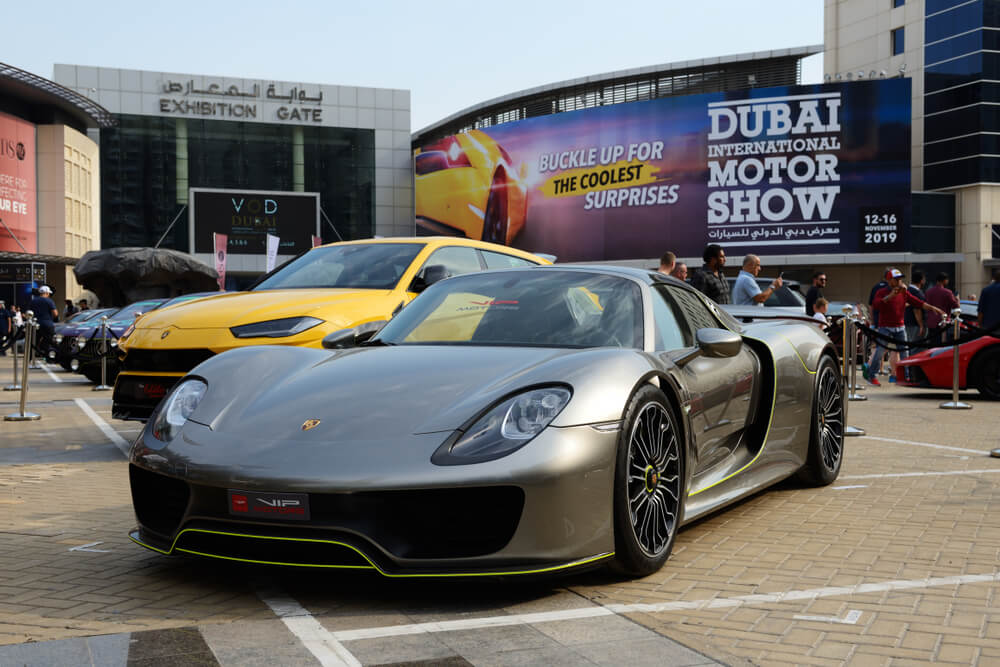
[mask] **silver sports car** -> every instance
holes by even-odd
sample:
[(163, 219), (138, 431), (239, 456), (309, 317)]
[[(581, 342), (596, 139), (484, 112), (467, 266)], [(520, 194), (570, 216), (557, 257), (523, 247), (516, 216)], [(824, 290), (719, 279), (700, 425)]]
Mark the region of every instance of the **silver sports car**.
[(831, 484), (841, 468), (844, 430), (841, 377), (831, 341), (811, 324), (778, 320), (742, 325), (687, 285), (657, 273), (613, 267), (554, 266), (461, 275), (435, 284), (374, 335), (377, 325), (329, 334), (322, 349), (258, 346), (229, 351), (201, 363), (165, 397), (130, 451), (130, 478), (138, 526), (131, 538), (158, 552), (297, 566), (371, 569), (387, 576), (469, 576), (544, 573), (609, 563), (630, 576), (654, 573), (668, 558), (680, 526), (795, 474), (809, 485)]

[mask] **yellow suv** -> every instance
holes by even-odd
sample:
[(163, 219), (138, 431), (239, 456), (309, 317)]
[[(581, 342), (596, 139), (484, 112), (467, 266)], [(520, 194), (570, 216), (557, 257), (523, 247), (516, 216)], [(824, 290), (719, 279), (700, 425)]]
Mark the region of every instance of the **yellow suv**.
[(274, 344), (322, 348), (322, 340), (331, 333), (387, 320), (428, 286), (440, 278), (488, 269), (511, 268), (550, 263), (548, 259), (505, 246), (454, 237), (375, 238), (316, 247), (264, 277), (247, 291), (225, 293), (149, 312), (122, 336), (118, 344), (122, 368), (116, 382), (113, 397), (113, 417), (124, 419), (146, 420), (162, 398), (177, 381), (203, 360), (229, 349), (251, 345)]

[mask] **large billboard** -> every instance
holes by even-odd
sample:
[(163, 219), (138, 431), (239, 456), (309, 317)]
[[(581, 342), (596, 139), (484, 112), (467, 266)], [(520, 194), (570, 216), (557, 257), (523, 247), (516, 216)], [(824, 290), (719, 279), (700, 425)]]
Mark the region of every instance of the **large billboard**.
[(36, 154), (35, 125), (0, 112), (0, 219), (3, 223), (0, 227), (0, 251), (37, 253), (36, 165)]
[(319, 235), (320, 215), (319, 193), (254, 191), (190, 188), (189, 231), (192, 253), (216, 254), (212, 233), (228, 235), (227, 253), (267, 255), (267, 234), (280, 237), (278, 254), (293, 255), (312, 248), (312, 236)]
[(669, 249), (681, 256), (700, 256), (706, 243), (719, 243), (731, 254), (815, 254), (899, 251), (908, 248), (910, 175), (910, 80), (899, 78), (837, 84), (766, 88), (657, 99), (539, 117), (460, 134), (419, 148), (415, 153), (415, 200), (418, 226), (436, 233), (452, 233), (502, 242), (528, 250), (556, 254), (561, 261), (619, 260), (655, 257)]

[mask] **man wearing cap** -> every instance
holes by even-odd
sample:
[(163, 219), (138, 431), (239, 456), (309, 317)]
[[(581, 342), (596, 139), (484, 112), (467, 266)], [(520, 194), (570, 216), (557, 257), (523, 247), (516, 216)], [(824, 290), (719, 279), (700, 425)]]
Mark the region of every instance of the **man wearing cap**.
[[(904, 310), (907, 304), (944, 315), (940, 309), (914, 296), (903, 283), (903, 273), (894, 268), (887, 271), (888, 286), (877, 291), (873, 300), (873, 310), (878, 318), (878, 333), (905, 345), (899, 348), (899, 359), (904, 359), (909, 355), (905, 346), (906, 336), (904, 325)], [(879, 339), (865, 375), (866, 379), (872, 384), (877, 386), (881, 384), (877, 377), (880, 369), (882, 357), (887, 348), (887, 341)]]
[(47, 353), (54, 331), (54, 324), (58, 317), (58, 311), (54, 302), (51, 298), (52, 290), (48, 285), (42, 285), (38, 290), (38, 295), (31, 300), (29, 309), (33, 311), (35, 319), (38, 325), (38, 336), (36, 349), (40, 350), (43, 355)]

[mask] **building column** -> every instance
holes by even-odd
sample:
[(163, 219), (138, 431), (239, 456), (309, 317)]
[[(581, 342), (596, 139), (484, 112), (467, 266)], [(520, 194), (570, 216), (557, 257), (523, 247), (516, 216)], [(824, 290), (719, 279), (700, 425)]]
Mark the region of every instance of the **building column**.
[(305, 163), (304, 152), (304, 135), (302, 126), (292, 126), (292, 151), (293, 191), (300, 192), (305, 192), (304, 181)]
[(188, 204), (189, 194), (188, 134), (187, 130), (186, 119), (178, 118), (175, 123), (176, 156), (175, 161), (176, 183), (176, 195), (178, 204)]

